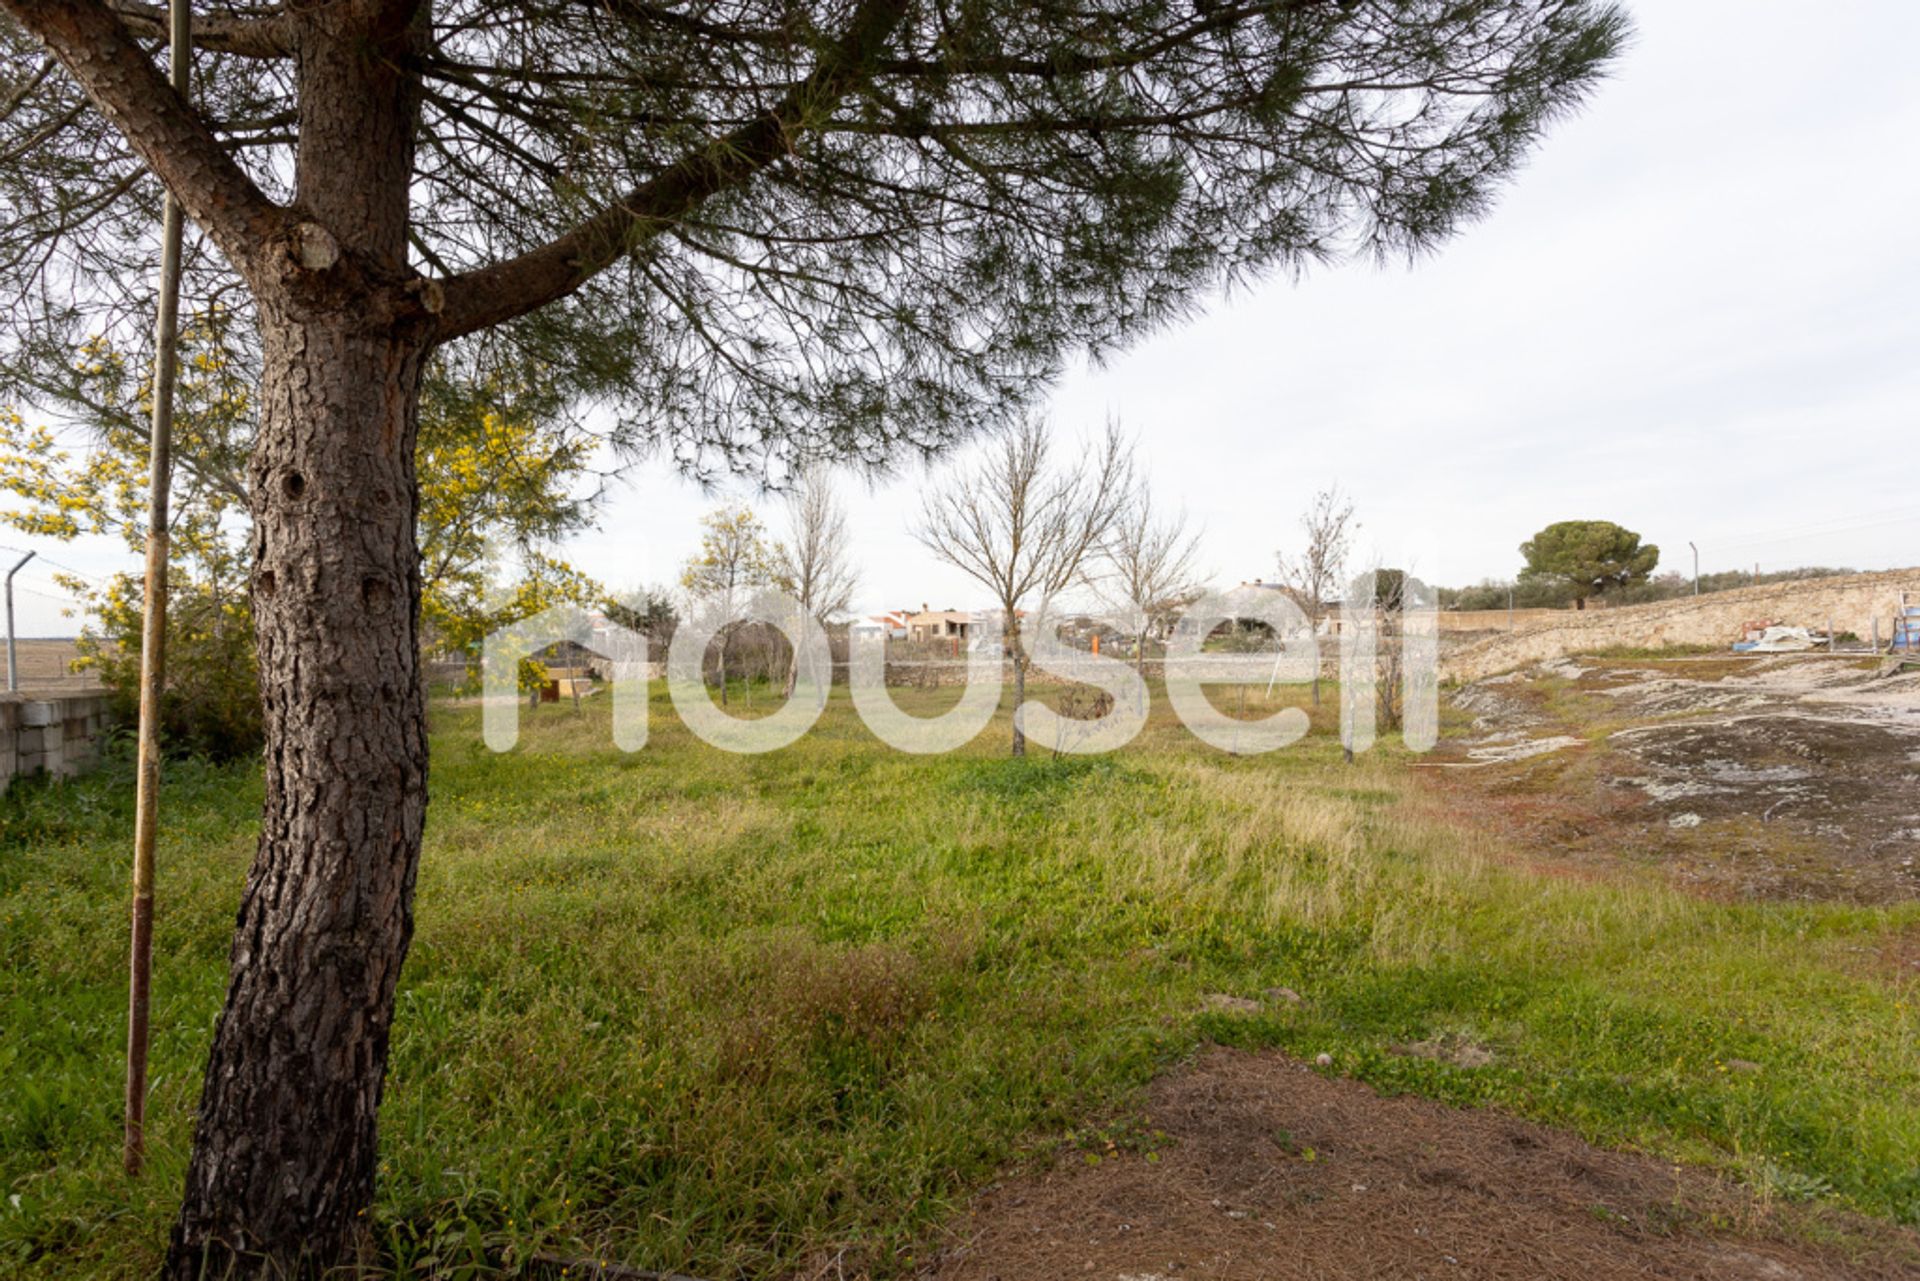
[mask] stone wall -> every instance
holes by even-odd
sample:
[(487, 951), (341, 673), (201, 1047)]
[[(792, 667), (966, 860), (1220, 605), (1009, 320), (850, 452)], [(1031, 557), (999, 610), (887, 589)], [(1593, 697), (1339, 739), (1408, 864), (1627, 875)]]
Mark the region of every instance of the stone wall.
[[(967, 682), (969, 663), (965, 660), (912, 660), (900, 662), (888, 659), (885, 669), (885, 684), (890, 687), (925, 688), (961, 686)], [(1067, 678), (1029, 666), (1027, 676), (1028, 687), (1059, 686), (1071, 683)], [(1002, 659), (1001, 678), (1003, 687), (1011, 689), (1014, 681), (1012, 661)], [(1148, 659), (1145, 665), (1145, 675), (1152, 680), (1160, 679), (1162, 663), (1160, 659)], [(842, 668), (835, 671), (835, 683), (843, 683), (847, 680), (846, 670)], [(1113, 661), (1132, 667), (1131, 659), (1112, 657)]]
[(0, 793), (4, 793), (14, 778), (45, 774), (58, 778), (73, 777), (94, 763), (109, 725), (108, 698), (100, 693), (35, 698), (32, 693), (0, 694)]
[[(1444, 610), (1438, 612), (1438, 626), (1441, 633), (1511, 631), (1559, 621), (1569, 610), (1557, 608), (1518, 608), (1510, 613), (1505, 609), (1468, 611)], [(1589, 601), (1588, 612), (1612, 607), (1596, 601)]]
[(1901, 591), (1920, 602), (1920, 568), (1764, 585), (1645, 605), (1559, 613), (1555, 620), (1473, 642), (1445, 654), (1442, 664), (1445, 679), (1469, 681), (1561, 656), (1620, 648), (1656, 648), (1685, 645), (1728, 647), (1742, 638), (1745, 623), (1776, 622), (1824, 631), (1828, 625), (1868, 640), (1877, 622), (1882, 645), (1887, 642)]

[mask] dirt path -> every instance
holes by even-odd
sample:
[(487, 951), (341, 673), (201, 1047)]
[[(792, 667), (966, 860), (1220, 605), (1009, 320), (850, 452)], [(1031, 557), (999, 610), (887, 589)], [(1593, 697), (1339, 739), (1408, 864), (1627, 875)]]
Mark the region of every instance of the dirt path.
[(1741, 1189), (1655, 1159), (1601, 1150), (1565, 1134), (1490, 1111), (1461, 1110), (1413, 1097), (1381, 1097), (1365, 1084), (1322, 1074), (1279, 1054), (1214, 1050), (1150, 1087), (1148, 1124), (1166, 1137), (1151, 1152), (1114, 1152), (1091, 1165), (1072, 1152), (1047, 1172), (996, 1185), (960, 1221), (927, 1281), (1139, 1281), (1435, 1278), (1706, 1279), (1721, 1281), (1920, 1278), (1920, 1234), (1803, 1207), (1765, 1207)]

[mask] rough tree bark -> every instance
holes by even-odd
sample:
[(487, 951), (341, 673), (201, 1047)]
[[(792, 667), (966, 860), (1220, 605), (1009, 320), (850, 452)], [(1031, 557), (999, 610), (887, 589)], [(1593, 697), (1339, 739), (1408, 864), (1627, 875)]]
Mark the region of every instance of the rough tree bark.
[(424, 344), (355, 325), (273, 314), (266, 325), (262, 423), (251, 473), (256, 529), (255, 614), (268, 742), (263, 828), (233, 942), (233, 981), (215, 1036), (198, 1115), (197, 1141), (168, 1263), (170, 1276), (192, 1277), (266, 1259), (327, 1263), (354, 1256), (376, 1169), (375, 1129), (395, 986), (410, 941), (414, 882), (426, 804), (427, 747), (417, 639), (419, 574), (414, 541), (414, 429)]
[[(426, 711), (418, 674), (414, 450), (421, 368), (434, 343), (447, 335), (442, 288), (409, 269), (406, 248), (419, 82), (406, 68), (428, 13), (424, 0), (287, 7), (271, 26), (274, 47), (292, 49), (300, 112), (294, 199), (285, 207), (269, 201), (159, 73), (148, 53), (105, 5), (54, 0), (0, 0), (0, 7), (39, 37), (244, 278), (258, 306), (263, 352), (261, 415), (251, 473), (255, 531), (254, 609), (268, 742), (263, 827), (235, 931), (231, 984), (209, 1058), (184, 1197), (163, 1270), (168, 1277), (294, 1276), (352, 1260), (359, 1247), (376, 1168), (375, 1131), (395, 985), (410, 942), (413, 890), (426, 802)], [(467, 290), (466, 310), (501, 305), (486, 283)]]
[(420, 571), (415, 539), (415, 443), (421, 372), (435, 336), (434, 306), (406, 266), (406, 228), (418, 86), (398, 65), (426, 6), (334, 6), (295, 11), (301, 124), (295, 214), (277, 270), (254, 273), (262, 334), (261, 420), (249, 473), (255, 532), (254, 610), (267, 738), (263, 824), (232, 944), (232, 980), (209, 1058), (185, 1194), (165, 1267), (171, 1277), (316, 1271), (358, 1254), (376, 1169), (376, 1125), (396, 983), (411, 939), (414, 885), (426, 808), (427, 747), (418, 640)]

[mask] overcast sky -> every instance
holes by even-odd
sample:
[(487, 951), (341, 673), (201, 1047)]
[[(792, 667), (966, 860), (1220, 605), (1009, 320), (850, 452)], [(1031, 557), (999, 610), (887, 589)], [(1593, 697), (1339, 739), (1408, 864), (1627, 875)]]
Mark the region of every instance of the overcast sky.
[[(1055, 431), (1077, 438), (1115, 415), (1137, 439), (1156, 499), (1205, 525), (1204, 561), (1221, 583), (1274, 575), (1274, 550), (1297, 542), (1298, 517), (1315, 490), (1337, 482), (1357, 504), (1362, 552), (1449, 586), (1514, 573), (1519, 541), (1555, 519), (1614, 519), (1661, 546), (1663, 568), (1691, 571), (1690, 538), (1706, 571), (1819, 563), (1874, 568), (1920, 565), (1920, 100), (1911, 58), (1920, 41), (1920, 7), (1907, 0), (1630, 0), (1638, 40), (1583, 114), (1556, 127), (1491, 216), (1414, 266), (1343, 265), (1250, 288), (1097, 369), (1071, 371), (1051, 403)], [(617, 588), (672, 581), (697, 541), (697, 517), (721, 500), (653, 464), (638, 468), (610, 499), (599, 530), (566, 549), (577, 566)], [(875, 488), (843, 480), (861, 573), (860, 608), (981, 603), (981, 593), (907, 536), (922, 492), (970, 453)], [(19, 576), (21, 635), (71, 635), (46, 572), (35, 565)], [(134, 567), (136, 558), (103, 542), (42, 548), (63, 563), (93, 574)], [(743, 492), (779, 530), (780, 504)], [(0, 545), (30, 545), (9, 530)]]

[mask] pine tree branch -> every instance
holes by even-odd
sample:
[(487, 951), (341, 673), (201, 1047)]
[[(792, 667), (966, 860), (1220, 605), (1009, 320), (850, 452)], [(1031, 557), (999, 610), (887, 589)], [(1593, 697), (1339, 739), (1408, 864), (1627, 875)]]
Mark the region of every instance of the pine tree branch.
[[(225, 14), (195, 14), (192, 27), (192, 42), (195, 47), (246, 57), (267, 59), (289, 57), (294, 51), (294, 22), (287, 12), (277, 6), (273, 12), (254, 17)], [(106, 0), (108, 6), (134, 36), (165, 42), (170, 36), (167, 6), (134, 0)]]
[(446, 281), (441, 335), (451, 339), (509, 320), (565, 296), (719, 192), (741, 184), (791, 151), (793, 137), (812, 127), (869, 73), (872, 62), (909, 7), (903, 0), (866, 0), (854, 15), (844, 36), (822, 55), (813, 72), (767, 112), (678, 161), (571, 230), (538, 249)]
[(0, 0), (0, 8), (41, 42), (66, 68), (74, 81), (242, 273), (249, 275), (285, 214), (245, 174), (199, 116), (184, 102), (118, 16), (101, 0)]
[(876, 69), (885, 75), (942, 80), (976, 77), (996, 78), (1017, 77), (1051, 81), (1133, 69), (1181, 49), (1202, 36), (1230, 31), (1250, 18), (1275, 16), (1276, 9), (1301, 10), (1330, 6), (1335, 0), (1291, 0), (1276, 7), (1272, 0), (1254, 0), (1245, 4), (1201, 4), (1191, 20), (1168, 28), (1154, 39), (1120, 51), (1099, 54), (1064, 49), (1046, 57), (965, 56), (907, 57), (881, 60)]

